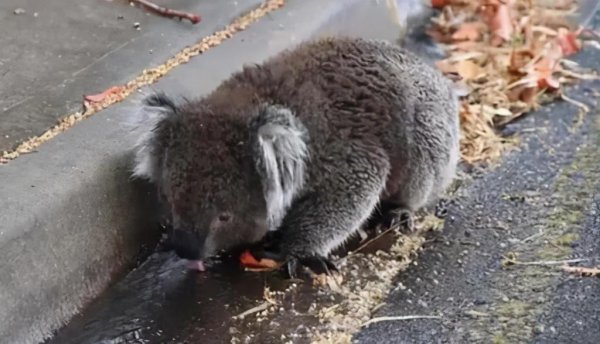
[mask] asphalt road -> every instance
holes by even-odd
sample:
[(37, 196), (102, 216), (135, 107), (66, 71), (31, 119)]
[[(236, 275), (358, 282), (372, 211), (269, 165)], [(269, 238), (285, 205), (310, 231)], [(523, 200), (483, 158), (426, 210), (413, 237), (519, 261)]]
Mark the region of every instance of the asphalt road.
[[(419, 257), (419, 264), (401, 273), (397, 280), (403, 286), (390, 294), (385, 305), (374, 316), (438, 314), (442, 319), (423, 319), (399, 322), (383, 322), (372, 325), (355, 335), (354, 340), (359, 343), (596, 343), (600, 342), (600, 279), (591, 277), (579, 277), (562, 272), (559, 265), (507, 265), (502, 262), (507, 257), (522, 262), (579, 259), (589, 259), (574, 266), (600, 266), (600, 117), (598, 111), (600, 81), (583, 83), (567, 91), (568, 95), (587, 104), (592, 110), (581, 120), (577, 108), (565, 102), (556, 103), (509, 126), (506, 130), (519, 133), (522, 143), (518, 150), (507, 155), (501, 165), (489, 172), (471, 174), (472, 178), (449, 208), (449, 216), (444, 230)], [(581, 65), (596, 71), (600, 70), (600, 52), (592, 47), (574, 58)], [(600, 25), (600, 14), (596, 13), (590, 24), (596, 30)]]

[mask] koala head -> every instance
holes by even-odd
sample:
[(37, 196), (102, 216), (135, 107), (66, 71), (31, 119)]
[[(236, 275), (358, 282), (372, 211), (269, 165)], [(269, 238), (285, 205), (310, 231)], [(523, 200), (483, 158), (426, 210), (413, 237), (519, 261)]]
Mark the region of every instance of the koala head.
[(171, 243), (180, 257), (190, 259), (204, 259), (224, 250), (258, 241), (270, 230), (277, 229), (287, 209), (304, 184), (305, 168), (308, 157), (306, 129), (289, 109), (276, 105), (249, 105), (247, 109), (213, 106), (208, 100), (175, 102), (164, 94), (156, 94), (144, 99), (142, 108), (138, 113), (145, 128), (136, 145), (134, 175), (152, 181), (158, 187), (159, 193), (170, 212), (172, 223)]

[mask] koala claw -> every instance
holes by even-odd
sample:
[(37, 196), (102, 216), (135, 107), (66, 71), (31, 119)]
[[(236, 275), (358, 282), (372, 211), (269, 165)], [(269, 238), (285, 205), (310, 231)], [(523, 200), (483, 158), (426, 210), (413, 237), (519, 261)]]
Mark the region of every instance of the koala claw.
[(318, 255), (311, 255), (313, 256), (299, 257), (293, 257), (288, 260), (288, 272), (292, 278), (298, 270), (298, 265), (304, 266), (313, 272), (313, 273), (318, 275), (323, 274), (330, 275), (333, 273), (339, 272), (337, 268), (333, 262), (328, 258)]
[(444, 219), (447, 215), (448, 209), (447, 209), (450, 202), (446, 199), (440, 199), (435, 208), (435, 216), (439, 218), (440, 219)]
[(283, 268), (290, 278), (295, 279), (297, 276), (300, 267), (306, 267), (314, 273), (317, 274), (325, 274), (329, 275), (334, 272), (338, 272), (338, 270), (334, 263), (328, 258), (318, 255), (301, 256), (293, 255), (286, 255), (278, 251), (274, 251), (264, 248), (256, 248), (250, 250), (251, 254), (257, 259), (267, 259), (282, 263)]
[(398, 209), (393, 211), (392, 212), (392, 218), (390, 227), (395, 228), (393, 227), (398, 227), (398, 229), (404, 229), (409, 232), (415, 232), (415, 226), (412, 212), (406, 209)]

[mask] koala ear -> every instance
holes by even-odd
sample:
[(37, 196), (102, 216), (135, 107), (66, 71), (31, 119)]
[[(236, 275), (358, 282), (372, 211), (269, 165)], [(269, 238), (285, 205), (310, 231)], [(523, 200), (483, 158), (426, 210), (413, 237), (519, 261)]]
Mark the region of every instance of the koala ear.
[(305, 127), (293, 114), (290, 110), (284, 107), (273, 105), (260, 107), (258, 115), (251, 122), (250, 127), (253, 146), (254, 159), (258, 174), (260, 175), (268, 212), (267, 222), (270, 230), (276, 230), (297, 193), (301, 190), (304, 184), (306, 163), (309, 158), (309, 154), (307, 146), (308, 138), (308, 133)]
[(145, 178), (151, 181), (156, 181), (159, 171), (160, 166), (165, 150), (165, 141), (169, 134), (172, 123), (178, 112), (178, 108), (172, 99), (162, 93), (158, 93), (147, 97), (142, 100), (142, 105), (137, 108), (131, 124), (139, 137), (134, 147), (135, 155), (135, 164), (133, 170), (133, 177)]

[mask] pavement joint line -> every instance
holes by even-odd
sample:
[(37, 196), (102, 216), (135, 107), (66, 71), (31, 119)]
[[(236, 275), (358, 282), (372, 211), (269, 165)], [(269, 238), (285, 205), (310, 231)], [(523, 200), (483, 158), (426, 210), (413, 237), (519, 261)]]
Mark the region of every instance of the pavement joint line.
[(54, 126), (38, 136), (32, 137), (21, 143), (13, 151), (3, 151), (0, 157), (0, 166), (7, 164), (21, 155), (34, 152), (38, 147), (74, 126), (81, 121), (103, 110), (112, 105), (122, 101), (141, 88), (156, 82), (178, 66), (189, 62), (191, 58), (202, 54), (226, 41), (256, 22), (263, 17), (285, 5), (286, 0), (265, 0), (262, 4), (235, 19), (223, 29), (206, 36), (196, 43), (183, 49), (163, 63), (153, 68), (144, 70), (132, 80), (123, 85), (109, 88), (117, 91), (110, 94), (104, 99), (97, 103), (84, 102), (84, 109), (68, 115), (63, 118)]

